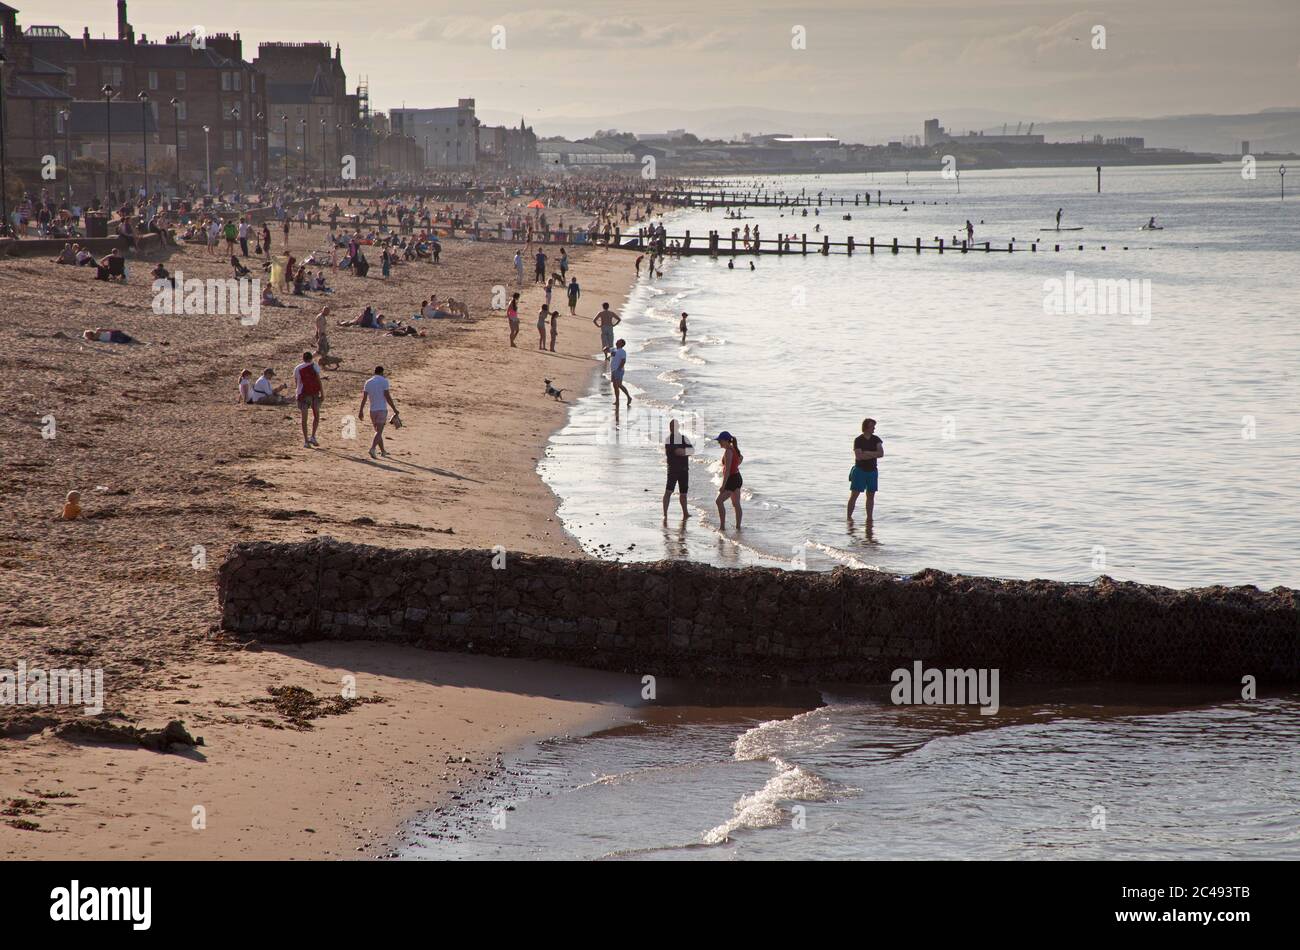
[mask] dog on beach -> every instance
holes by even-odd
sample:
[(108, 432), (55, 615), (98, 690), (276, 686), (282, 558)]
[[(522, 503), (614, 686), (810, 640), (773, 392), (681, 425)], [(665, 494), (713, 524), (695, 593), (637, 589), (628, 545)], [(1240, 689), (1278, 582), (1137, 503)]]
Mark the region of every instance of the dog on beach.
[(551, 379), (545, 379), (545, 395), (549, 396), (559, 401), (563, 402), (562, 393), (566, 390), (553, 387)]
[(341, 365), (342, 360), (341, 357), (325, 354), (321, 354), (319, 358), (320, 365), (325, 369), (336, 368)]

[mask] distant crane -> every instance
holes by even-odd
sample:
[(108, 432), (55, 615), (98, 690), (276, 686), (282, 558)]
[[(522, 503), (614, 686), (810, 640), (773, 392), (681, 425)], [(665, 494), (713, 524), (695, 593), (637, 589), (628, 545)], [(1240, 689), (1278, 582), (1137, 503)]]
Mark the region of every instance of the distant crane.
[(1018, 122), (1017, 126), (1016, 133), (1017, 138), (1020, 134), (1023, 122)]
[(1026, 135), (1033, 135), (1034, 122), (1030, 122)]

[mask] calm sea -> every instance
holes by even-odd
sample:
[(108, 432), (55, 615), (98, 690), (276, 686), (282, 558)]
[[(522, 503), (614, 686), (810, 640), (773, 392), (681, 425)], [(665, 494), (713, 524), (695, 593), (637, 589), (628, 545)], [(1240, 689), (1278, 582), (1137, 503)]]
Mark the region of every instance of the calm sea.
[[(635, 408), (614, 423), (608, 380), (577, 403), (540, 466), (566, 526), (594, 556), (627, 560), (686, 558), (721, 565), (804, 563), (814, 571), (844, 564), (908, 574), (929, 566), (955, 572), (1086, 581), (1101, 574), (1180, 587), (1219, 583), (1300, 586), (1300, 200), (1280, 202), (1276, 166), (1260, 166), (1253, 181), (1230, 166), (1106, 170), (1101, 196), (1091, 169), (964, 173), (958, 185), (932, 174), (777, 178), (768, 187), (840, 198), (869, 190), (916, 204), (801, 213), (759, 208), (732, 222), (721, 211), (673, 213), (670, 233), (759, 225), (765, 238), (788, 232), (882, 244), (951, 239), (971, 219), (978, 242), (1040, 244), (1037, 253), (859, 253), (851, 258), (745, 256), (670, 260), (661, 279), (643, 279), (621, 308)], [(1008, 697), (995, 717), (956, 707), (894, 707), (882, 689), (824, 687), (818, 699), (661, 704), (638, 710), (636, 723), (588, 737), (545, 742), (515, 763), (516, 780), (489, 791), (501, 828), (478, 805), (453, 819), (454, 838), (422, 839), (406, 856), (442, 858), (1293, 858), (1300, 847), (1300, 698), (1291, 693), (1246, 703), (1230, 693), (1114, 686), (1061, 688)], [(885, 446), (873, 536), (843, 518), (853, 441), (863, 416), (876, 417)], [(695, 444), (690, 518), (660, 516), (667, 419), (679, 419)], [(745, 455), (744, 530), (717, 531), (718, 448), (706, 436), (734, 432)], [(1053, 291), (1091, 281), (1134, 281), (1128, 307), (1054, 307)], [(690, 312), (687, 343), (675, 333), (680, 311)], [(1072, 232), (1048, 232), (1058, 207)], [(1164, 231), (1138, 230), (1153, 214)]]

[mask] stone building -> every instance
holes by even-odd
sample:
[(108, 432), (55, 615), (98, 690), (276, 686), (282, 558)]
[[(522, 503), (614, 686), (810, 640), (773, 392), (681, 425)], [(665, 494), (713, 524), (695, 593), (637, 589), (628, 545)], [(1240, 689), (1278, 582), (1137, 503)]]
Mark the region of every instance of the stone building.
[(266, 77), (268, 104), (268, 132), (273, 173), (279, 175), (285, 167), (286, 150), (290, 174), (308, 173), (311, 178), (336, 179), (340, 174), (342, 155), (355, 154), (353, 146), (358, 134), (358, 98), (347, 93), (347, 78), (341, 60), (341, 49), (326, 42), (260, 43), (254, 66)]

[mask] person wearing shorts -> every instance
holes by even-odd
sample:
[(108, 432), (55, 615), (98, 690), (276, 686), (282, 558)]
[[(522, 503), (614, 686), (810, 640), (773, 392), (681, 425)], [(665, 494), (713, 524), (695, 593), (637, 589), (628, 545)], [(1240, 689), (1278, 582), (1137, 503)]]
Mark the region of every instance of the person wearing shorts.
[[(295, 367), (294, 374), (296, 393), (305, 448), (319, 445), (316, 436), (319, 424), (319, 416), (320, 406), (323, 399), (323, 383), (310, 351), (304, 351), (301, 364)], [(307, 428), (307, 417), (309, 409), (312, 416), (312, 427), (309, 437)]]
[(606, 359), (610, 359), (614, 348), (614, 328), (621, 320), (609, 307), (608, 302), (604, 302), (599, 314), (593, 318), (592, 323), (600, 327), (601, 343)]
[(847, 506), (847, 519), (852, 521), (857, 500), (860, 494), (866, 492), (866, 522), (868, 530), (872, 527), (874, 508), (874, 496), (878, 488), (878, 477), (877, 460), (884, 457), (883, 441), (874, 434), (876, 423), (875, 419), (867, 418), (862, 421), (862, 433), (854, 439), (854, 450), (855, 462), (849, 473), (849, 479), (851, 491)]
[(626, 388), (623, 382), (623, 378), (626, 365), (627, 354), (624, 348), (626, 340), (620, 339), (616, 341), (611, 360), (611, 379), (613, 386), (615, 407), (617, 411), (619, 391), (623, 391), (629, 406), (632, 400), (630, 393)]
[(388, 411), (391, 407), (395, 419), (397, 414), (397, 408), (391, 397), (390, 384), (386, 377), (382, 366), (376, 366), (374, 374), (363, 386), (363, 393), (357, 417), (364, 417), (367, 401), (370, 405), (370, 420), (375, 433), (369, 452), (370, 458), (375, 458), (377, 450), (380, 457), (388, 457), (383, 438), (383, 432), (388, 419)]
[(740, 491), (743, 485), (743, 479), (739, 471), (739, 467), (743, 459), (734, 436), (727, 431), (723, 431), (715, 439), (724, 449), (722, 464), (723, 483), (716, 500), (716, 505), (719, 513), (721, 529), (726, 529), (726, 513), (724, 505), (727, 500), (731, 500), (736, 518), (736, 528), (740, 528), (743, 515), (741, 504)]
[(692, 449), (691, 443), (678, 433), (677, 421), (673, 418), (669, 424), (670, 430), (669, 437), (665, 445), (667, 468), (667, 480), (662, 502), (664, 521), (667, 519), (669, 503), (674, 490), (677, 490), (682, 512), (683, 521), (688, 517), (687, 499), (689, 484), (689, 459)]

